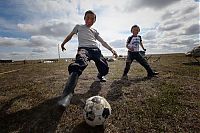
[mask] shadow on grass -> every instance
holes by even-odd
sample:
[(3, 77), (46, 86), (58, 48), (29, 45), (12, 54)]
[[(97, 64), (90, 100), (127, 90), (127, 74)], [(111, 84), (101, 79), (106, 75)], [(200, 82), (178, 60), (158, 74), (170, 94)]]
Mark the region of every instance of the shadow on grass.
[(106, 128), (102, 125), (100, 126), (92, 127), (86, 124), (86, 122), (82, 122), (76, 126), (73, 130), (72, 133), (104, 133), (105, 129)]
[(108, 91), (106, 98), (111, 101), (115, 101), (121, 98), (122, 98), (123, 94), (122, 87), (128, 87), (132, 84), (137, 83), (148, 80), (150, 79), (146, 77), (141, 77), (143, 78), (138, 78), (127, 80), (114, 80), (110, 87), (112, 88), (110, 89), (112, 90)]
[(57, 106), (58, 97), (51, 99), (49, 99), (38, 105), (30, 109), (23, 109), (13, 113), (7, 113), (11, 106), (13, 104), (19, 100), (26, 100), (26, 96), (24, 95), (20, 95), (22, 96), (18, 96), (10, 100), (1, 107), (0, 112), (0, 124), (1, 122), (0, 130), (2, 133), (13, 132), (30, 132), (28, 133), (35, 132), (55, 132), (58, 124), (62, 115), (64, 111), (64, 110)]
[[(0, 129), (1, 133), (14, 132), (29, 132), (27, 133), (36, 132), (56, 132), (57, 126), (63, 114), (66, 109), (62, 108), (57, 105), (57, 101), (61, 98), (60, 97), (56, 97), (45, 101), (36, 106), (29, 109), (23, 109), (16, 112), (13, 112), (9, 113), (9, 109), (13, 106), (12, 105), (20, 101), (27, 100), (25, 99), (29, 96), (24, 95), (20, 95), (20, 96), (15, 97), (6, 102), (5, 104), (0, 107)], [(74, 104), (79, 106), (84, 107), (85, 103), (84, 103), (86, 99), (92, 96), (97, 95), (101, 89), (101, 84), (98, 82), (93, 82), (91, 85), (89, 90), (84, 94), (75, 94), (72, 99), (71, 104)], [(102, 131), (99, 126), (97, 130), (96, 130), (97, 128), (88, 128), (89, 126), (85, 123), (86, 124), (82, 123), (80, 124), (74, 128), (73, 132), (76, 133), (74, 132), (80, 133), (79, 131), (83, 132), (83, 131), (87, 132), (90, 131)]]
[[(71, 104), (74, 104), (80, 106), (82, 108), (84, 108), (86, 99), (88, 99), (90, 97), (98, 95), (101, 90), (102, 87), (100, 82), (93, 82), (90, 87), (90, 88), (86, 93), (82, 94), (77, 94), (75, 93), (71, 101)], [(87, 125), (85, 121), (82, 122), (73, 128), (73, 129), (72, 133), (104, 133), (104, 127), (102, 126), (92, 127), (88, 125)]]
[(200, 62), (185, 62), (181, 64), (192, 66), (200, 66)]
[(96, 82), (96, 81), (92, 83), (89, 90), (85, 93), (83, 94), (77, 94), (75, 93), (71, 101), (71, 104), (73, 104), (81, 106), (83, 108), (85, 104), (86, 99), (88, 99), (88, 98), (93, 96), (98, 95), (101, 90), (102, 86), (101, 86), (100, 82)]

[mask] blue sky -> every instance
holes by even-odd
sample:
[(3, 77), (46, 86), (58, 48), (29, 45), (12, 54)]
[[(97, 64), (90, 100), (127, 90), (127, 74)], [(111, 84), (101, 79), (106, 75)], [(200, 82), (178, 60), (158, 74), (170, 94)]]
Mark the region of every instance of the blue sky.
[[(199, 0), (138, 0), (94, 0), (33, 0), (2, 0), (0, 3), (0, 59), (9, 59), (16, 60), (33, 59), (58, 58), (58, 46), (71, 31), (76, 24), (84, 24), (83, 15), (84, 17), (84, 12), (90, 9), (96, 13), (97, 17), (97, 21), (93, 26), (100, 34), (104, 40), (108, 43), (121, 55), (126, 55), (127, 50), (125, 46), (126, 39), (131, 35), (130, 30), (131, 26), (135, 24), (139, 25), (141, 29), (140, 35), (142, 36), (144, 45), (148, 54), (156, 54), (175, 53), (180, 52), (184, 53), (196, 46), (200, 45), (199, 41), (200, 29), (200, 13)], [(75, 57), (77, 46), (77, 36), (75, 35), (70, 42), (66, 44), (67, 51), (61, 53), (61, 57), (64, 58)], [(111, 55), (111, 53), (100, 45), (99, 45), (104, 55)]]

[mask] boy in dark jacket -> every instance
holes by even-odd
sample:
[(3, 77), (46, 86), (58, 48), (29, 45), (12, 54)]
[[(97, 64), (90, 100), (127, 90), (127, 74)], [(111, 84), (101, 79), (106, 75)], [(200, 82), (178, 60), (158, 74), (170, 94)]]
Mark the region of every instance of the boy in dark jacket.
[(147, 77), (150, 78), (156, 75), (158, 75), (158, 72), (154, 72), (151, 68), (148, 63), (140, 53), (139, 50), (139, 44), (143, 49), (145, 52), (146, 50), (143, 45), (141, 36), (137, 34), (141, 31), (140, 30), (139, 26), (135, 25), (133, 26), (132, 26), (131, 30), (132, 36), (128, 37), (128, 39), (126, 44), (127, 50), (128, 48), (128, 53), (126, 63), (126, 67), (125, 65), (124, 72), (122, 78), (122, 79), (126, 79), (127, 81), (128, 77), (127, 75), (130, 69), (130, 67), (134, 59), (138, 62), (146, 69), (147, 73)]

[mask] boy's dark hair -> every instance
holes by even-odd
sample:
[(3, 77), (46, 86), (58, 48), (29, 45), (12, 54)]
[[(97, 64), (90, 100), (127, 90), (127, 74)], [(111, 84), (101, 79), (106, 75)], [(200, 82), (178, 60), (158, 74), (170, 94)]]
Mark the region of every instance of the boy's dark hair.
[(137, 27), (139, 30), (140, 32), (140, 29), (138, 25), (134, 25), (131, 27), (131, 31), (132, 33), (132, 29)]
[(89, 14), (93, 14), (95, 17), (95, 21), (96, 19), (96, 14), (91, 10), (89, 10), (85, 12), (84, 18), (85, 20), (86, 15)]

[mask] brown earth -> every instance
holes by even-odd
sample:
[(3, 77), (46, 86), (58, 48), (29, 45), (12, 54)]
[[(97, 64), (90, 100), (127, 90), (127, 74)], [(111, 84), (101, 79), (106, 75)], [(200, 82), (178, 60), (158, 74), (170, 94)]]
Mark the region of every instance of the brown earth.
[[(148, 60), (153, 69), (159, 72), (159, 76), (148, 79), (146, 77), (146, 72), (138, 63), (133, 62), (129, 75), (129, 80), (120, 80), (125, 64), (125, 60), (118, 60), (114, 62), (109, 62), (110, 71), (107, 77), (108, 82), (102, 83), (94, 82), (97, 74), (96, 67), (92, 61), (80, 77), (75, 90), (75, 94), (72, 99), (71, 104), (64, 110), (60, 109), (57, 105), (58, 98), (62, 92), (68, 76), (67, 68), (70, 62), (61, 61), (54, 63), (22, 63), (0, 64), (0, 133), (15, 132), (25, 133), (32, 132), (38, 133), (41, 132), (55, 133), (53, 132), (78, 133), (108, 133), (159, 132), (200, 132), (200, 65), (193, 63), (182, 54), (171, 54), (167, 55), (154, 55)], [(99, 95), (105, 97), (112, 107), (112, 114), (103, 126), (93, 128), (88, 126), (84, 121), (82, 113), (85, 100), (94, 95)]]

